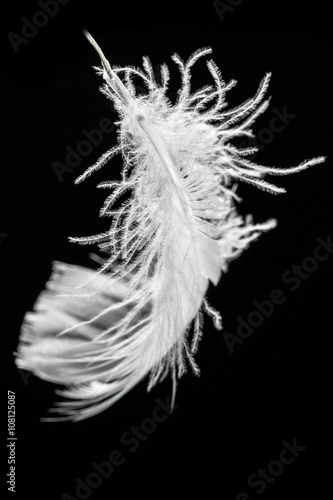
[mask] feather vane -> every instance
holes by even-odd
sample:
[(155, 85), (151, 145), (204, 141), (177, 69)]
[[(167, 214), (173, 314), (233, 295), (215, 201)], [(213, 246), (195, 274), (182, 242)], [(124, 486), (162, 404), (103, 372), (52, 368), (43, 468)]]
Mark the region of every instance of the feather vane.
[[(222, 329), (221, 315), (207, 303), (206, 294), (210, 282), (217, 286), (222, 272), (227, 271), (229, 262), (240, 255), (261, 233), (276, 226), (274, 219), (255, 225), (249, 215), (245, 218), (238, 215), (235, 204), (239, 199), (235, 192), (236, 182), (244, 181), (277, 195), (285, 190), (263, 179), (265, 174), (282, 175), (298, 172), (323, 161), (322, 156), (288, 169), (261, 166), (247, 160), (246, 156), (253, 153), (253, 148), (238, 149), (231, 143), (234, 138), (253, 135), (249, 125), (268, 107), (268, 100), (264, 101), (270, 77), (269, 73), (264, 77), (255, 96), (233, 110), (226, 110), (225, 95), (237, 82), (225, 83), (214, 61), (206, 62), (214, 83), (191, 93), (191, 68), (201, 58), (211, 54), (211, 48), (198, 49), (185, 64), (177, 54), (172, 57), (181, 72), (182, 84), (176, 104), (172, 105), (166, 95), (169, 83), (169, 69), (164, 63), (161, 67), (161, 83), (157, 84), (149, 58), (143, 58), (143, 69), (111, 67), (96, 42), (86, 33), (87, 37), (100, 55), (102, 66), (97, 70), (104, 78), (103, 93), (112, 100), (119, 115), (118, 143), (103, 155), (75, 181), (79, 183), (101, 168), (116, 154), (121, 154), (124, 166), (121, 180), (102, 183), (98, 187), (110, 189), (111, 193), (106, 199), (100, 215), (112, 217), (111, 228), (104, 233), (87, 237), (73, 237), (70, 241), (85, 244), (97, 244), (108, 256), (97, 271), (72, 265), (55, 262), (50, 280), (37, 301), (33, 312), (27, 314), (23, 323), (16, 361), (18, 367), (30, 370), (41, 378), (67, 387), (56, 392), (66, 398), (52, 409), (60, 420), (78, 420), (92, 416), (112, 405), (149, 374), (148, 390), (171, 373), (173, 381), (173, 402), (177, 382), (189, 365), (197, 375), (199, 371), (194, 359), (202, 333), (204, 312), (211, 316), (217, 329)], [(147, 89), (146, 95), (137, 95), (133, 78), (141, 78)], [(127, 193), (127, 199), (119, 205), (118, 200)]]

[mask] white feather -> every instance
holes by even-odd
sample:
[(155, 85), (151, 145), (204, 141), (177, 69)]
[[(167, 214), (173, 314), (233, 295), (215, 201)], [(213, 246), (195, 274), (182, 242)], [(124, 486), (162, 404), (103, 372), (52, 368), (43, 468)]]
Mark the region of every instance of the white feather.
[[(37, 302), (34, 312), (26, 315), (16, 356), (17, 366), (31, 371), (41, 378), (68, 387), (58, 393), (70, 400), (59, 402), (55, 410), (62, 420), (79, 420), (93, 415), (110, 406), (150, 373), (149, 389), (171, 372), (174, 384), (173, 401), (177, 379), (191, 366), (195, 373), (199, 372), (193, 357), (202, 333), (203, 311), (211, 315), (217, 328), (222, 327), (220, 314), (209, 306), (205, 298), (209, 283), (218, 284), (222, 271), (226, 271), (229, 262), (240, 254), (263, 231), (267, 231), (276, 225), (275, 219), (255, 225), (249, 216), (244, 220), (235, 210), (235, 181), (243, 180), (275, 194), (285, 190), (262, 179), (264, 174), (282, 175), (299, 171), (324, 160), (318, 157), (290, 169), (263, 167), (247, 160), (245, 156), (253, 153), (253, 148), (238, 150), (231, 142), (234, 138), (253, 135), (249, 127), (257, 116), (266, 109), (268, 101), (262, 102), (271, 75), (265, 76), (255, 97), (233, 110), (226, 110), (225, 94), (236, 82), (225, 84), (213, 60), (206, 63), (216, 86), (208, 86), (191, 94), (191, 68), (199, 58), (210, 54), (210, 48), (196, 51), (185, 64), (177, 54), (173, 58), (182, 73), (182, 84), (176, 104), (172, 106), (167, 97), (169, 71), (165, 64), (161, 67), (162, 84), (156, 83), (149, 59), (144, 57), (143, 70), (132, 68), (111, 68), (95, 41), (86, 33), (102, 60), (100, 71), (105, 81), (103, 92), (112, 100), (119, 115), (118, 143), (76, 180), (81, 181), (103, 166), (115, 154), (122, 154), (124, 166), (121, 180), (103, 183), (100, 187), (112, 189), (100, 214), (113, 217), (110, 230), (100, 235), (70, 240), (85, 244), (97, 243), (109, 256), (97, 272), (76, 266), (56, 263), (50, 280)], [(147, 87), (147, 95), (137, 96), (131, 79), (140, 76)], [(130, 193), (125, 202), (117, 206), (117, 200), (125, 193)]]

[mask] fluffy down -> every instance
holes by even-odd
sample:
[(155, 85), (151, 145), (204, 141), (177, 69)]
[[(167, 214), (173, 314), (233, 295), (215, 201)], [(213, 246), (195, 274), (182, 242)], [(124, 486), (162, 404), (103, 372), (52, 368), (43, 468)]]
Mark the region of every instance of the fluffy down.
[[(222, 328), (220, 315), (208, 305), (205, 297), (210, 282), (217, 285), (229, 262), (240, 254), (263, 231), (267, 231), (276, 225), (275, 219), (254, 225), (250, 216), (244, 219), (236, 213), (236, 182), (244, 181), (272, 193), (281, 193), (285, 190), (264, 180), (265, 174), (280, 175), (295, 173), (321, 162), (323, 158), (309, 160), (296, 167), (284, 169), (258, 165), (246, 158), (255, 152), (254, 148), (238, 149), (234, 144), (235, 139), (252, 136), (251, 125), (268, 106), (268, 100), (264, 100), (270, 75), (264, 77), (255, 96), (234, 109), (227, 109), (225, 94), (236, 82), (225, 83), (215, 63), (208, 59), (207, 66), (212, 78), (212, 84), (191, 93), (191, 68), (199, 58), (208, 56), (212, 50), (208, 48), (195, 52), (185, 64), (177, 54), (172, 57), (181, 72), (182, 84), (176, 104), (172, 105), (167, 97), (169, 71), (165, 63), (161, 67), (161, 82), (157, 84), (149, 58), (143, 58), (143, 69), (111, 67), (90, 34), (85, 34), (101, 56), (102, 67), (97, 69), (105, 81), (102, 91), (112, 100), (119, 115), (118, 128), (118, 143), (76, 180), (81, 181), (103, 166), (116, 154), (121, 154), (123, 162), (122, 178), (118, 181), (104, 182), (98, 187), (112, 190), (101, 209), (101, 216), (109, 216), (112, 220), (110, 229), (103, 234), (70, 240), (83, 244), (96, 244), (108, 256), (98, 271), (56, 262), (49, 282), (37, 301), (33, 312), (26, 315), (22, 328), (16, 359), (17, 366), (31, 371), (41, 378), (67, 387), (58, 393), (68, 399), (57, 404), (54, 410), (60, 420), (78, 420), (92, 416), (110, 406), (149, 374), (148, 390), (170, 373), (173, 380), (173, 400), (177, 381), (190, 365), (195, 373), (200, 373), (193, 358), (202, 332), (203, 311), (211, 315), (217, 328)], [(138, 95), (132, 79), (140, 77), (148, 90), (145, 95)], [(123, 203), (117, 202), (124, 194), (126, 198)]]

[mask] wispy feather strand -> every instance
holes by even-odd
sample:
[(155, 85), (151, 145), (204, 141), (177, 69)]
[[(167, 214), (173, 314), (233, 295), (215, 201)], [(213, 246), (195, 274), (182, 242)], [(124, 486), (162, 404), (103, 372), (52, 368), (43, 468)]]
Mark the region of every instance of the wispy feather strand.
[[(255, 96), (234, 109), (227, 109), (226, 94), (237, 82), (225, 83), (215, 62), (208, 59), (207, 66), (214, 82), (195, 92), (191, 92), (191, 67), (201, 58), (211, 54), (211, 48), (198, 49), (185, 64), (176, 53), (173, 58), (181, 73), (182, 83), (176, 104), (172, 105), (168, 98), (169, 70), (165, 63), (161, 67), (161, 82), (157, 84), (149, 58), (143, 58), (143, 70), (131, 67), (111, 67), (96, 43), (87, 32), (87, 37), (100, 55), (102, 67), (97, 69), (105, 81), (101, 91), (113, 102), (119, 115), (118, 128), (118, 143), (104, 154), (75, 181), (79, 183), (104, 166), (114, 155), (121, 154), (123, 162), (122, 178), (118, 181), (106, 181), (98, 186), (112, 190), (101, 210), (101, 216), (111, 216), (111, 228), (103, 234), (70, 240), (83, 244), (98, 244), (101, 250), (109, 255), (97, 271), (56, 262), (49, 282), (37, 301), (33, 312), (26, 315), (22, 329), (16, 360), (18, 367), (30, 370), (41, 378), (68, 387), (57, 393), (69, 400), (58, 403), (52, 410), (58, 413), (57, 420), (78, 420), (92, 416), (110, 406), (149, 374), (148, 390), (171, 373), (173, 381), (173, 402), (177, 382), (189, 365), (197, 375), (199, 371), (194, 359), (202, 333), (204, 313), (210, 315), (217, 329), (222, 329), (221, 315), (211, 307), (205, 298), (209, 283), (218, 284), (222, 272), (227, 270), (229, 262), (240, 255), (259, 234), (276, 226), (275, 219), (255, 225), (249, 215), (244, 220), (236, 211), (235, 202), (240, 201), (235, 190), (237, 181), (244, 181), (272, 193), (283, 193), (284, 189), (264, 180), (265, 174), (284, 175), (298, 172), (323, 161), (323, 157), (315, 158), (288, 169), (258, 165), (246, 158), (254, 152), (254, 148), (237, 149), (232, 142), (235, 138), (252, 136), (251, 125), (268, 106), (268, 100), (264, 100), (271, 74), (265, 75)], [(146, 95), (137, 95), (133, 77), (140, 77), (147, 88)], [(125, 200), (120, 204), (116, 202), (125, 195)]]

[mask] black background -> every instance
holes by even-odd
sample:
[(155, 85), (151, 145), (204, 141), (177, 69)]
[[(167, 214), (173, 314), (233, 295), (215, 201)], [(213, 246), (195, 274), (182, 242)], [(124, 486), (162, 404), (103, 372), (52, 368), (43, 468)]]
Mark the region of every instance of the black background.
[[(2, 320), (2, 362), (6, 376), (2, 394), (1, 411), (5, 418), (7, 389), (16, 392), (17, 428), (16, 498), (59, 499), (65, 493), (75, 497), (76, 477), (84, 481), (93, 470), (92, 462), (106, 461), (112, 449), (121, 451), (126, 460), (88, 496), (93, 499), (163, 498), (219, 498), (234, 500), (243, 490), (252, 499), (311, 498), (323, 498), (326, 487), (331, 492), (331, 388), (329, 368), (331, 363), (332, 257), (323, 263), (293, 292), (282, 280), (283, 273), (313, 254), (319, 236), (325, 240), (332, 231), (331, 174), (329, 115), (331, 108), (332, 79), (328, 8), (319, 3), (289, 2), (261, 2), (245, 0), (220, 19), (211, 2), (128, 3), (115, 7), (112, 2), (80, 2), (71, 0), (26, 44), (21, 44), (16, 55), (7, 37), (8, 32), (21, 33), (23, 15), (30, 19), (39, 8), (37, 2), (17, 2), (2, 13), (1, 97), (0, 102), (2, 156), (0, 172), (1, 183), (0, 264)], [(98, 219), (98, 211), (106, 193), (96, 190), (97, 181), (119, 176), (121, 165), (116, 158), (98, 174), (77, 187), (73, 180), (117, 140), (113, 131), (60, 183), (51, 165), (54, 160), (64, 163), (67, 145), (74, 147), (83, 139), (82, 130), (96, 128), (102, 118), (117, 118), (98, 88), (101, 82), (91, 67), (100, 61), (81, 33), (84, 26), (96, 38), (112, 65), (141, 65), (142, 55), (149, 55), (154, 66), (166, 62), (171, 70), (170, 98), (175, 98), (180, 76), (170, 58), (175, 51), (185, 59), (197, 48), (211, 46), (214, 58), (227, 81), (234, 77), (240, 83), (228, 94), (229, 105), (236, 105), (254, 94), (263, 75), (271, 70), (271, 106), (253, 127), (256, 133), (269, 125), (274, 108), (294, 114), (295, 118), (257, 155), (256, 162), (283, 167), (296, 165), (306, 158), (328, 154), (327, 163), (293, 176), (272, 179), (287, 189), (286, 195), (273, 196), (246, 185), (238, 188), (243, 200), (240, 213), (253, 213), (256, 222), (276, 216), (279, 227), (263, 236), (233, 264), (218, 286), (209, 288), (208, 300), (221, 311), (226, 332), (236, 333), (237, 317), (245, 319), (255, 308), (252, 301), (268, 299), (272, 290), (279, 287), (287, 298), (231, 355), (221, 332), (215, 332), (208, 317), (196, 359), (202, 371), (199, 379), (189, 373), (180, 381), (176, 402), (179, 407), (133, 452), (119, 441), (123, 434), (152, 416), (158, 397), (164, 402), (171, 394), (171, 380), (165, 381), (147, 394), (144, 381), (113, 407), (97, 416), (79, 423), (41, 423), (39, 419), (55, 401), (52, 385), (16, 370), (12, 354), (17, 346), (21, 322), (26, 311), (31, 309), (51, 271), (52, 259), (87, 265), (89, 249), (68, 243), (68, 236), (93, 234), (108, 227), (108, 220)], [(250, 475), (277, 459), (285, 441), (294, 441), (307, 448), (260, 495), (246, 483)], [(193, 73), (194, 86), (205, 85), (210, 75), (201, 61)], [(6, 494), (5, 475), (9, 466), (4, 462), (1, 481)], [(2, 430), (4, 449), (7, 435), (4, 420)]]

